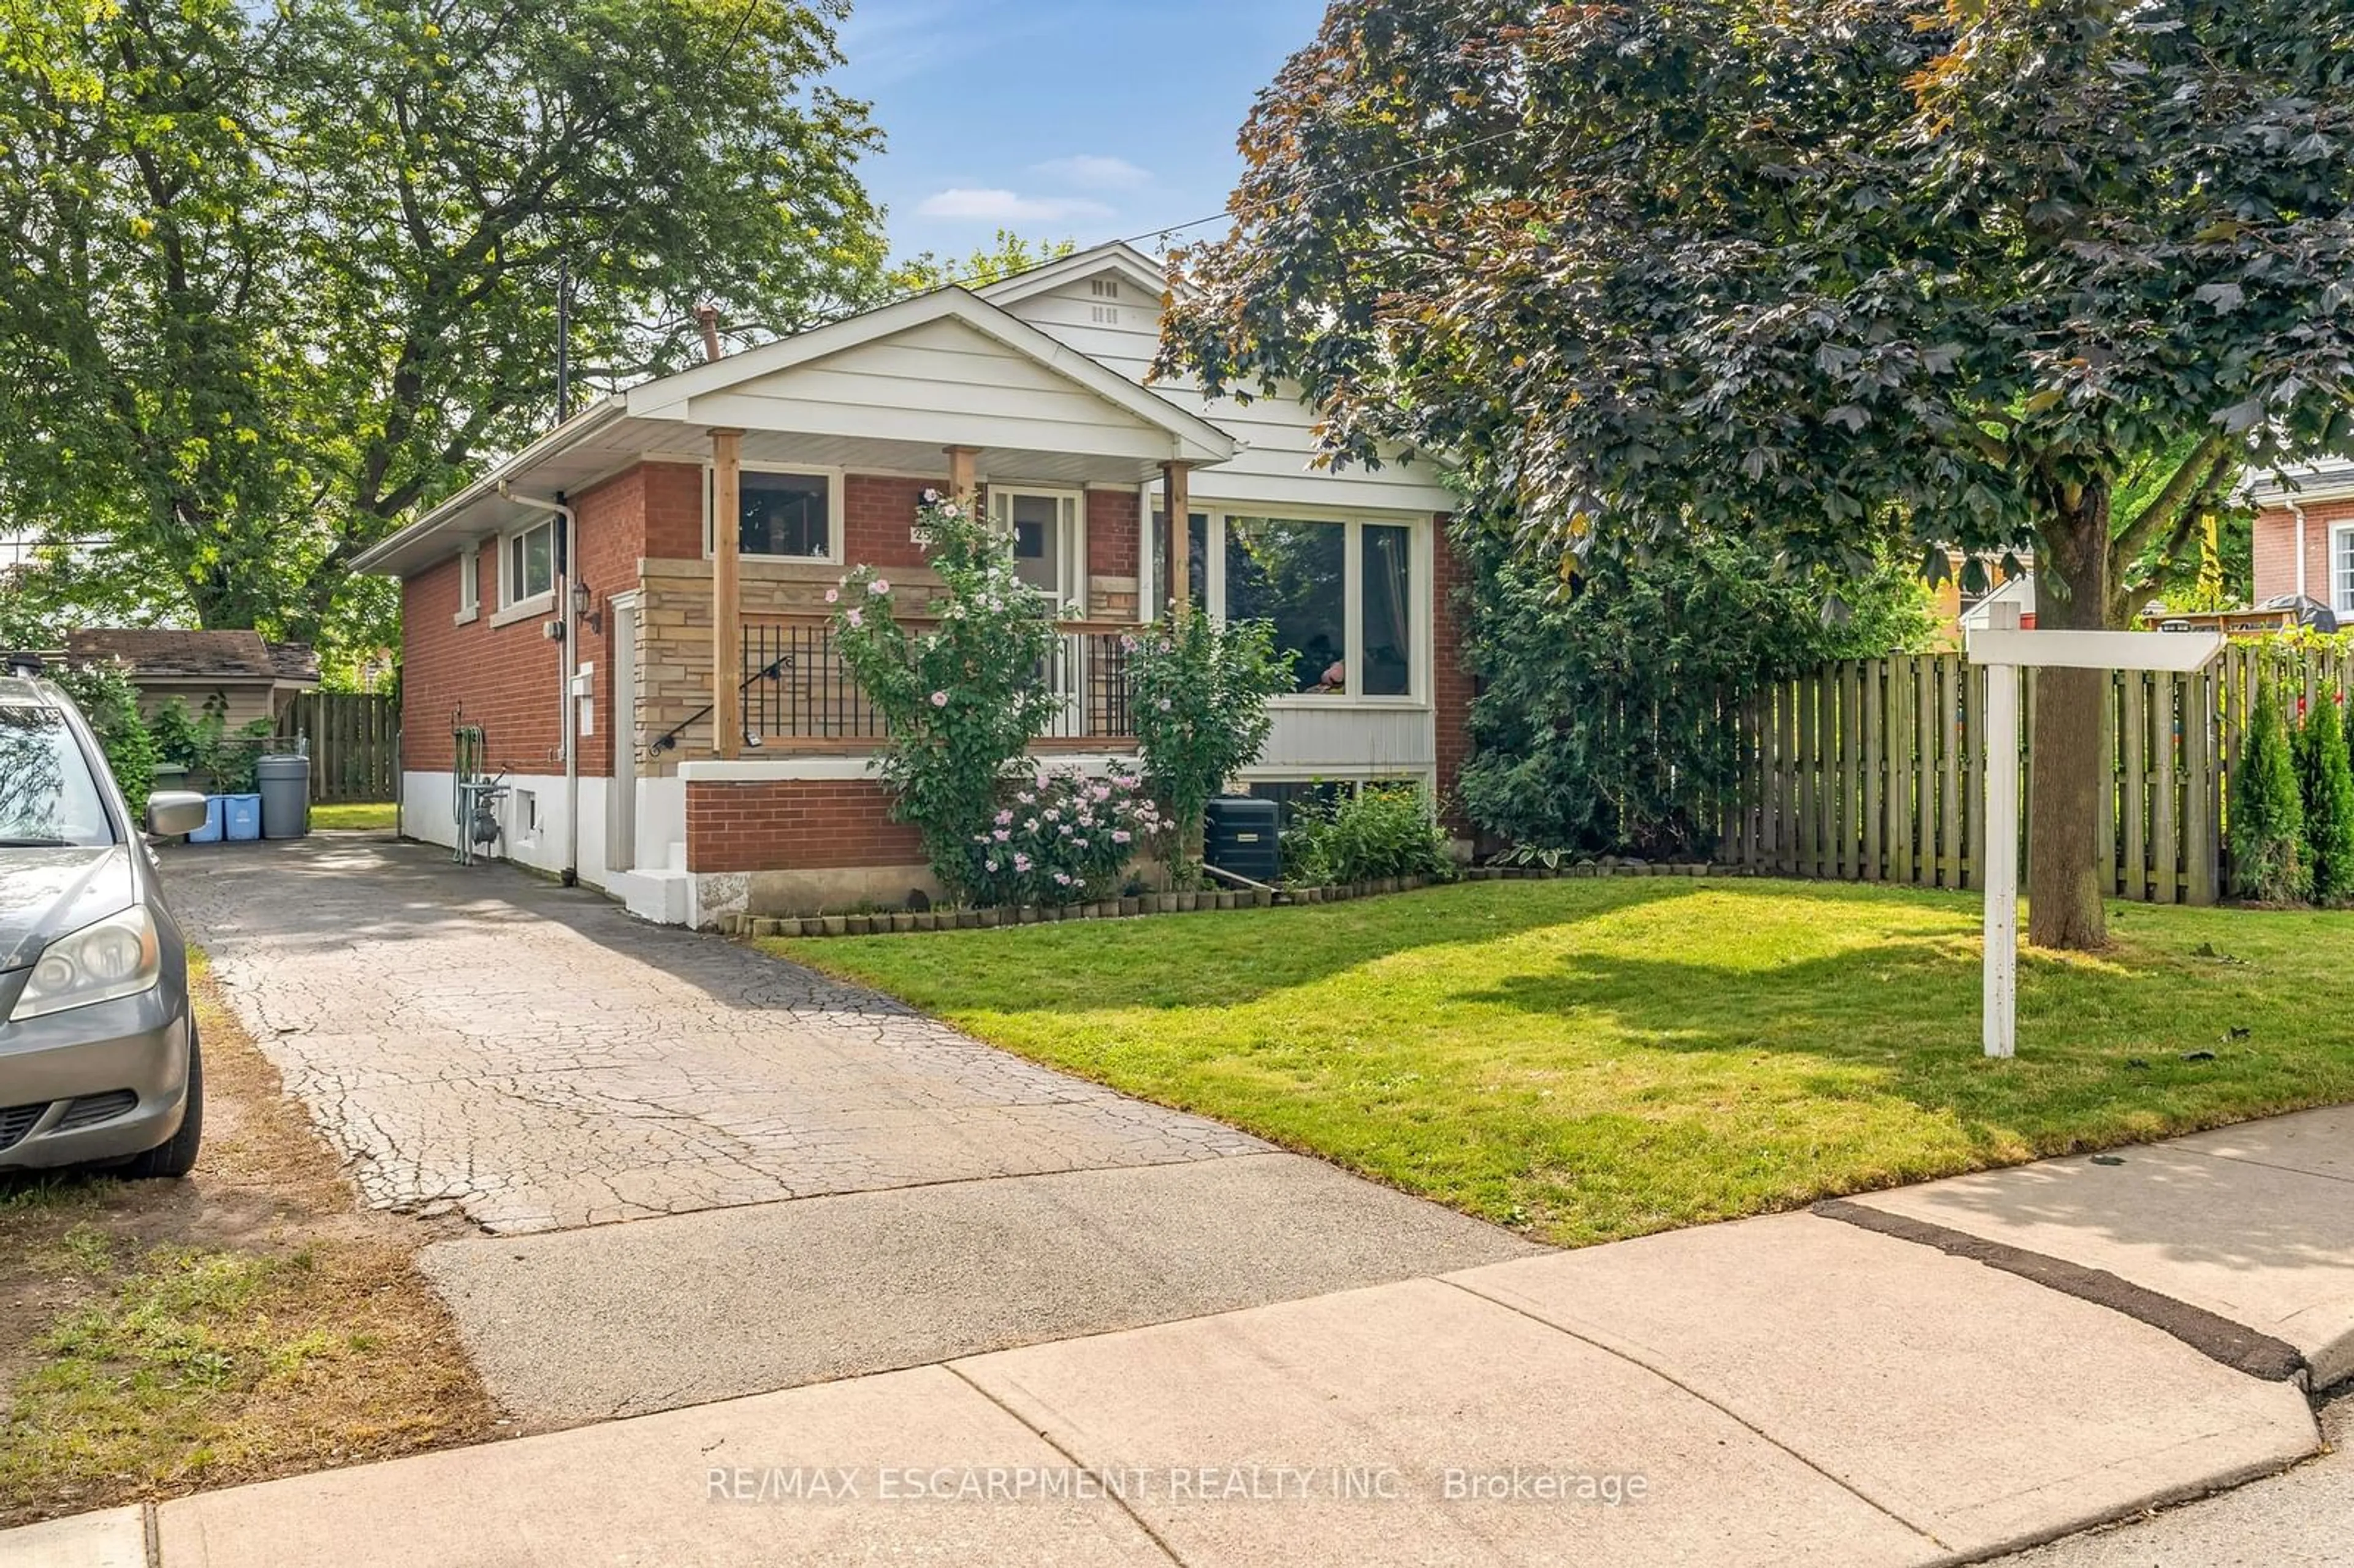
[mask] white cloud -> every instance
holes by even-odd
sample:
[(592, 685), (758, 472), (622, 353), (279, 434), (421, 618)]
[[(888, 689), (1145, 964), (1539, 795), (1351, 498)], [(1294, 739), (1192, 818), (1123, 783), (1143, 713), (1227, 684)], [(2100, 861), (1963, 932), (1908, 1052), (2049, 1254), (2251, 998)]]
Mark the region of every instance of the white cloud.
[(921, 217), (998, 223), (1034, 221), (1052, 222), (1111, 216), (1112, 209), (1097, 202), (1079, 198), (1023, 196), (1009, 189), (951, 187), (926, 198), (915, 209)]
[(1081, 154), (1049, 161), (1035, 166), (1036, 172), (1078, 188), (1106, 190), (1134, 189), (1150, 184), (1153, 178), (1150, 171), (1116, 156)]

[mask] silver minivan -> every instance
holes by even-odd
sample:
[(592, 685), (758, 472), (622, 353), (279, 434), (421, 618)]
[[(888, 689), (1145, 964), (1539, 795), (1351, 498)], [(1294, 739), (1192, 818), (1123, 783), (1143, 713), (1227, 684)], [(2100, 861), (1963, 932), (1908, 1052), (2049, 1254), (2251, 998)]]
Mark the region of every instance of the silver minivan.
[[(133, 1176), (182, 1177), (196, 1162), (202, 1124), (202, 1069), (188, 992), (185, 941), (164, 900), (157, 866), (84, 718), (66, 694), (48, 682), (14, 674), (0, 676), (0, 1171), (104, 1164)], [(181, 833), (204, 826), (207, 807), (202, 795), (161, 791), (150, 799), (148, 828), (158, 834)]]

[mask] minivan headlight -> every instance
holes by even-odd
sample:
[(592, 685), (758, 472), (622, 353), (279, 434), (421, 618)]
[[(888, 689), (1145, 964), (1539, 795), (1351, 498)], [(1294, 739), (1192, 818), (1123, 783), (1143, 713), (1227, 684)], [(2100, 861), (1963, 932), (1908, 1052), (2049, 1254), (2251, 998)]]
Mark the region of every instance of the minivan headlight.
[(42, 952), (11, 1012), (12, 1021), (34, 1018), (143, 992), (157, 984), (160, 975), (160, 946), (153, 918), (143, 906), (135, 906), (50, 941)]

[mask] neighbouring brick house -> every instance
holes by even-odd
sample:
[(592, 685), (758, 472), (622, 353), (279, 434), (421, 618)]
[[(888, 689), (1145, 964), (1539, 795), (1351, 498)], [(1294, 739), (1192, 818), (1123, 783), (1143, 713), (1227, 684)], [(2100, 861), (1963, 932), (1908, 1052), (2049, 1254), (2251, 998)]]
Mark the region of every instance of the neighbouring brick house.
[(2247, 496), (2258, 512), (2252, 528), (2253, 597), (2256, 603), (2291, 594), (2318, 601), (2335, 613), (2341, 625), (2354, 624), (2354, 461), (2332, 461), (2287, 471), (2286, 474), (2252, 474)]
[[(674, 923), (896, 900), (928, 882), (913, 832), (892, 821), (870, 768), (876, 727), (833, 652), (823, 595), (853, 564), (871, 564), (918, 595), (932, 579), (910, 532), (925, 489), (970, 494), (1013, 539), (1021, 575), (1085, 616), (1068, 622), (1051, 672), (1066, 706), (1039, 750), (1099, 767), (1129, 751), (1119, 635), (1165, 605), (1175, 560), (1211, 613), (1271, 618), (1297, 659), (1298, 694), (1277, 698), (1270, 745), (1244, 782), (1262, 791), (1327, 781), (1409, 779), (1448, 790), (1463, 760), (1469, 683), (1459, 663), (1444, 522), (1450, 497), (1433, 471), (1415, 462), (1334, 472), (1313, 467), (1313, 415), (1287, 399), (1212, 400), (1183, 380), (1146, 383), (1166, 283), (1150, 259), (1117, 244), (1082, 252), (977, 291), (946, 288), (642, 385), (578, 413), (368, 553), (359, 566), (404, 583), (404, 828), (416, 837), (454, 842), (459, 736), (505, 781), (504, 854), (604, 888), (648, 917)], [(1167, 524), (1172, 490), (1188, 524), (1172, 546)], [(577, 747), (577, 786), (567, 784), (567, 721)]]

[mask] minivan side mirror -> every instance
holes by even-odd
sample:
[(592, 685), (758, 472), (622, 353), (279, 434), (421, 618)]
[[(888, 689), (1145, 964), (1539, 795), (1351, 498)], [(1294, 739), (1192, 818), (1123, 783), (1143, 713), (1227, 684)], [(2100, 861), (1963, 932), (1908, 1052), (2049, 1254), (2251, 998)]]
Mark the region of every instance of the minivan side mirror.
[(206, 795), (188, 791), (155, 791), (149, 796), (147, 813), (149, 832), (164, 836), (176, 836), (203, 829), (207, 821), (209, 807)]

